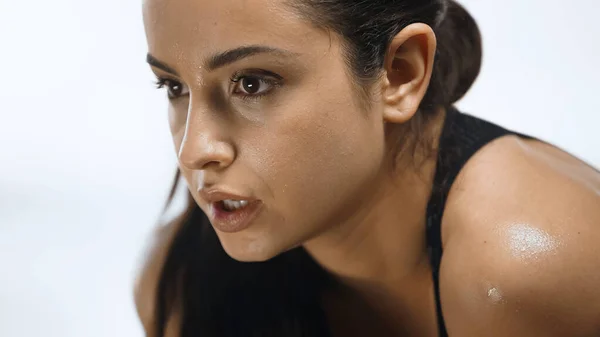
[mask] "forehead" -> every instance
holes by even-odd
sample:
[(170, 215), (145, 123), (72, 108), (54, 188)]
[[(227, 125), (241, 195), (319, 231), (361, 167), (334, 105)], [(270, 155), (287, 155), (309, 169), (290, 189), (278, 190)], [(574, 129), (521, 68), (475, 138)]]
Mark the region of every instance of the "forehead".
[(314, 47), (316, 40), (325, 34), (297, 15), (285, 4), (285, 0), (145, 0), (143, 5), (144, 21), (150, 53), (162, 59), (170, 59), (174, 56), (191, 61), (200, 61), (200, 56), (241, 46), (258, 44), (277, 47), (296, 52), (302, 52), (309, 46)]

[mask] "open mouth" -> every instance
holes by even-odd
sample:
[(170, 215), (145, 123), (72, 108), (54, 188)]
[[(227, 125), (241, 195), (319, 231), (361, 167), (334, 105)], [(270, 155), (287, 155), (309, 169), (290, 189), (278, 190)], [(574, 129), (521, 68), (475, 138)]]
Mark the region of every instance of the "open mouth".
[(248, 227), (257, 216), (262, 208), (262, 202), (259, 200), (240, 200), (224, 199), (226, 200), (217, 201), (212, 204), (211, 221), (214, 227), (221, 231), (231, 233), (243, 230)]
[(248, 206), (250, 201), (246, 200), (222, 200), (218, 202), (217, 201), (216, 205), (219, 209), (225, 212), (231, 213), (242, 209)]

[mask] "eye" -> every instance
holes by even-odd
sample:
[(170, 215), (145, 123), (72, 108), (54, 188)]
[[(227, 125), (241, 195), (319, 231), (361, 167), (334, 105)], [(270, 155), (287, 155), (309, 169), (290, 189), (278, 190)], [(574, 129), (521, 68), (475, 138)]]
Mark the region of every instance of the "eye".
[(242, 77), (237, 81), (236, 86), (233, 92), (237, 94), (254, 95), (263, 93), (269, 89), (269, 84), (257, 77)]
[(231, 78), (234, 85), (233, 94), (248, 98), (252, 97), (257, 98), (265, 95), (272, 91), (276, 86), (280, 85), (281, 77), (269, 72), (265, 75), (257, 75), (259, 74), (246, 75), (238, 74)]
[(166, 88), (169, 99), (175, 99), (184, 96), (189, 95), (189, 88), (184, 84), (180, 82), (171, 79), (159, 78), (156, 83), (157, 88)]

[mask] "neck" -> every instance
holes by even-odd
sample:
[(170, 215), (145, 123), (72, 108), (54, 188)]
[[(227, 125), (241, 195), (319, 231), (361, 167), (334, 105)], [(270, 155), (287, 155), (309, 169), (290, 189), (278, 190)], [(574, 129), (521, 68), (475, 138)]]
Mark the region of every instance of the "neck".
[[(378, 184), (379, 188), (374, 189), (373, 194), (365, 198), (365, 202), (349, 219), (317, 237), (305, 243), (304, 247), (320, 265), (342, 281), (350, 283), (373, 284), (379, 287), (389, 285), (400, 287), (428, 262), (425, 233), (425, 215), (431, 187), (431, 179), (423, 179), (422, 175), (405, 173), (400, 177), (381, 178)], [(427, 162), (424, 166), (433, 171), (432, 165)]]
[[(347, 220), (305, 243), (304, 247), (312, 257), (347, 289), (389, 314), (415, 320), (411, 325), (422, 332), (424, 325), (431, 326), (431, 319), (435, 317), (431, 272), (426, 244), (425, 218), (426, 210), (432, 187), (437, 155), (430, 155), (420, 159), (418, 167), (410, 163), (402, 163), (398, 166), (402, 172), (382, 173), (371, 194), (365, 196), (363, 203)], [(432, 122), (432, 136), (438, 140), (443, 121), (441, 117)], [(437, 140), (433, 147), (437, 148)], [(423, 300), (430, 297), (431, 301)]]

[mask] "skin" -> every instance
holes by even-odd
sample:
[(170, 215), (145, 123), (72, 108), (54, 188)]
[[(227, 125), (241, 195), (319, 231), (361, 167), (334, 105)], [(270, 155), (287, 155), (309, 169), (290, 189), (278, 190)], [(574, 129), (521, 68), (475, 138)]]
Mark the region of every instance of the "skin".
[[(435, 169), (435, 156), (407, 156), (396, 166), (390, 165), (397, 157), (386, 144), (415, 114), (429, 84), (436, 41), (431, 28), (421, 23), (408, 26), (392, 40), (380, 78), (371, 89), (371, 105), (362, 104), (344, 60), (339, 36), (316, 28), (287, 9), (282, 0), (215, 1), (185, 0), (145, 0), (144, 20), (154, 72), (178, 95), (170, 99), (169, 120), (180, 169), (194, 200), (206, 212), (211, 211), (199, 191), (215, 187), (262, 200), (265, 208), (250, 228), (236, 233), (216, 232), (228, 255), (242, 261), (263, 261), (302, 244), (322, 266), (338, 278), (343, 287), (323, 297), (335, 336), (388, 335), (436, 336), (436, 324), (433, 287), (424, 239), (425, 213)], [(485, 146), (465, 166), (451, 190), (442, 222), (444, 254), (441, 270), (441, 300), (450, 336), (594, 336), (600, 333), (600, 253), (600, 174), (575, 158), (547, 144), (505, 136)], [(162, 263), (176, 229), (173, 225), (159, 228), (136, 285), (136, 305), (148, 336), (152, 336), (154, 295)], [(244, 46), (261, 45), (279, 52), (261, 52), (215, 69), (210, 65), (212, 56)], [(424, 136), (436, 140), (443, 124), (444, 111), (440, 109)], [(257, 98), (248, 93), (248, 82), (231, 82), (232, 75), (241, 72), (266, 95)], [(179, 314), (172, 315), (166, 336), (177, 336)], [(262, 82), (251, 78), (264, 75)]]

